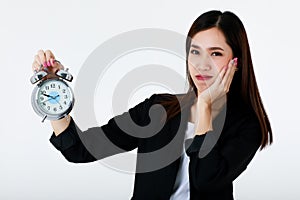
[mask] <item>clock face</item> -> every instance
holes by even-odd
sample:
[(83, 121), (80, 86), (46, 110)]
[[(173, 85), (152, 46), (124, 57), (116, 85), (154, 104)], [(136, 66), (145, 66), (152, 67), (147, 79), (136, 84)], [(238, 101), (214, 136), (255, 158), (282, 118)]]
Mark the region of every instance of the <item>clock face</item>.
[(63, 81), (57, 80), (50, 80), (45, 82), (40, 86), (40, 87), (38, 91), (37, 98), (37, 103), (41, 110), (47, 114), (54, 115), (58, 115), (63, 113), (67, 111), (71, 105), (72, 103), (73, 96), (69, 89), (69, 88)]

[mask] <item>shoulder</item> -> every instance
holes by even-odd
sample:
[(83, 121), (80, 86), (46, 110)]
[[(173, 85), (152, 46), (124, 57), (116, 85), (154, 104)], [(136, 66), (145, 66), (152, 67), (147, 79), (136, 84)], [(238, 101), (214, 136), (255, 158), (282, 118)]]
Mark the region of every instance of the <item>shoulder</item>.
[(154, 105), (156, 103), (165, 103), (176, 100), (178, 101), (178, 100), (186, 95), (186, 93), (177, 93), (173, 94), (169, 93), (155, 93), (151, 95), (150, 95), (149, 99), (153, 100)]
[(238, 105), (237, 106), (233, 108), (229, 106), (228, 107), (230, 117), (239, 121), (245, 121), (250, 122), (250, 121), (254, 123), (259, 124), (259, 122), (257, 116), (255, 112), (252, 108), (244, 106)]
[(259, 120), (254, 110), (248, 107), (239, 105), (234, 106), (236, 107), (229, 106), (228, 109), (228, 115), (226, 116), (227, 126), (233, 133), (234, 135), (247, 138), (247, 140), (251, 141), (259, 145), (261, 141), (262, 137), (262, 132)]
[(173, 93), (175, 94), (167, 93), (155, 93), (152, 95), (156, 95), (156, 96), (161, 99), (165, 99), (172, 98), (181, 97), (187, 94), (185, 93)]

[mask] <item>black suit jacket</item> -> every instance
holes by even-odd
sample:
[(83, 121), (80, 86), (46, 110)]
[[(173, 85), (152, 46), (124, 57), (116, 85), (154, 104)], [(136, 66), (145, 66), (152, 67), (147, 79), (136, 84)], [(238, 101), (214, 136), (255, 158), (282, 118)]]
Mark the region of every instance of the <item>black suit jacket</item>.
[[(183, 150), (184, 135), (190, 112), (190, 108), (183, 110), (176, 116), (163, 125), (160, 121), (162, 112), (152, 110), (152, 116), (148, 114), (150, 109), (156, 102), (162, 98), (162, 94), (153, 94), (142, 102), (122, 114), (112, 118), (105, 124), (100, 127), (93, 127), (81, 132), (72, 118), (69, 126), (57, 138), (53, 132), (50, 141), (63, 155), (68, 161), (76, 163), (82, 163), (95, 161), (119, 153), (130, 151), (136, 148), (138, 152), (137, 159), (134, 189), (132, 200), (168, 200), (173, 192), (173, 188), (180, 162), (180, 154), (185, 151), (190, 159), (189, 168), (190, 194), (190, 199), (213, 200), (233, 200), (233, 189), (232, 182), (245, 170), (255, 154), (260, 145), (261, 139), (261, 130), (257, 118), (251, 109), (247, 109), (238, 103), (227, 105), (213, 122), (214, 130), (203, 135), (197, 135), (193, 138), (185, 141), (186, 149)], [(140, 128), (150, 124), (154, 125), (145, 129)], [(225, 123), (222, 123), (223, 118), (222, 113), (226, 116)], [(153, 130), (162, 126), (154, 135)], [(215, 145), (211, 146), (215, 140)]]

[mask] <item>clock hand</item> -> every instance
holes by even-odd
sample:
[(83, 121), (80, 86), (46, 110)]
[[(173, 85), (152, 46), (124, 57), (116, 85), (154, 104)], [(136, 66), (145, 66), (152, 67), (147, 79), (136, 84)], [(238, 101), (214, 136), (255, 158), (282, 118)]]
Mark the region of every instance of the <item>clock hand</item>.
[(52, 96), (42, 93), (44, 94), (42, 95), (53, 98)]
[[(60, 95), (57, 95), (57, 96), (53, 98), (52, 96), (48, 95), (49, 96), (53, 99), (62, 107), (62, 106), (58, 100), (56, 98)], [(42, 102), (40, 103), (44, 103), (52, 99), (48, 99)]]
[(53, 99), (57, 99), (55, 98), (59, 97), (59, 94), (54, 97), (50, 95), (46, 94), (43, 93), (44, 96), (49, 97)]
[(55, 100), (62, 108), (62, 104), (61, 106), (60, 102), (55, 99)]
[(40, 103), (48, 102), (46, 101), (48, 101), (52, 99), (56, 100), (59, 104), (59, 102), (55, 99), (60, 96), (59, 95), (59, 94), (54, 97), (50, 95), (45, 94), (43, 93), (44, 96), (48, 97), (52, 98), (50, 99), (48, 98), (48, 99)]
[(49, 101), (51, 99), (47, 99), (44, 101), (40, 103), (43, 103)]

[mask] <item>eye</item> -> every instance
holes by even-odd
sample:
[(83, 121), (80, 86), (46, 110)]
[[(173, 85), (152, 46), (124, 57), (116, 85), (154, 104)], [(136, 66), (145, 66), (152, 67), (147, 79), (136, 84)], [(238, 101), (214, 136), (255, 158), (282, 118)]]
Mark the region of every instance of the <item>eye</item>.
[(219, 52), (214, 52), (210, 55), (215, 56), (222, 56), (223, 54)]
[(193, 49), (189, 52), (195, 55), (198, 55), (199, 53), (200, 52), (194, 49)]

